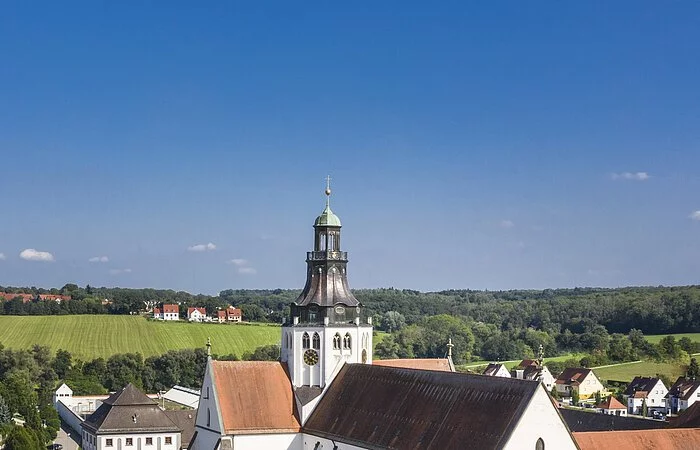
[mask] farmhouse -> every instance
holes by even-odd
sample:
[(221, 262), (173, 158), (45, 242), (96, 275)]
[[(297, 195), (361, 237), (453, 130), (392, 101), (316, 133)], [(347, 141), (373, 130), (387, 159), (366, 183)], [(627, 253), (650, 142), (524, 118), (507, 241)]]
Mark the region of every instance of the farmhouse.
[(189, 307), (187, 313), (188, 321), (193, 322), (202, 322), (206, 317), (206, 309), (202, 307)]
[(161, 309), (157, 307), (153, 309), (153, 318), (160, 320), (179, 320), (179, 305), (175, 304), (164, 304)]
[(664, 384), (659, 378), (651, 377), (635, 377), (628, 386), (623, 395), (627, 405), (627, 410), (629, 414), (642, 415), (643, 406), (646, 405), (649, 415), (655, 410), (665, 413), (666, 407), (666, 397), (668, 390)]
[(596, 376), (591, 369), (581, 368), (566, 368), (555, 381), (556, 391), (563, 397), (571, 397), (575, 391), (581, 400), (585, 400), (593, 396), (597, 392), (605, 393), (605, 388)]
[[(328, 199), (326, 207), (314, 223), (314, 248), (307, 255), (307, 280), (302, 293), (290, 306), (291, 315), (282, 327), (281, 361), (269, 362), (208, 360), (200, 398), (191, 450), (231, 449), (344, 450), (391, 448), (404, 449), (545, 449), (572, 450), (578, 448), (542, 383), (505, 377), (487, 377), (441, 370), (423, 370), (395, 366), (404, 365), (396, 360), (386, 365), (372, 364), (372, 319), (363, 317), (364, 307), (350, 291), (347, 280), (347, 253), (340, 249), (340, 219), (331, 211)], [(440, 361), (424, 363), (431, 369), (445, 366)]]

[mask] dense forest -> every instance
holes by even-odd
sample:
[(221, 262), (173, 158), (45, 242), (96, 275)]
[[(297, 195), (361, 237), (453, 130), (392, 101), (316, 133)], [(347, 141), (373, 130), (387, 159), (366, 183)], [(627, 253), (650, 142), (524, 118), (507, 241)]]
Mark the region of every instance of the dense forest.
[[(475, 359), (504, 360), (534, 356), (542, 344), (547, 357), (570, 352), (583, 352), (591, 354), (592, 362), (625, 361), (644, 356), (655, 358), (663, 357), (663, 353), (642, 344), (638, 334), (662, 334), (700, 332), (700, 286), (660, 287), (596, 288), (496, 291), (455, 290), (427, 293), (389, 288), (355, 290), (354, 294), (365, 306), (364, 314), (373, 316), (376, 330), (390, 332), (377, 347), (377, 357), (420, 357), (443, 356), (448, 337), (455, 343), (455, 358), (458, 364)], [(21, 299), (6, 300), (1, 309), (4, 314), (136, 314), (159, 303), (179, 303), (184, 316), (187, 306), (205, 306), (209, 312), (232, 304), (243, 309), (244, 320), (281, 323), (289, 313), (289, 305), (299, 295), (299, 290), (224, 290), (216, 296), (197, 295), (169, 290), (80, 287), (71, 283), (60, 289), (50, 289), (0, 287), (0, 291), (15, 293), (44, 293), (70, 295), (72, 299), (61, 303), (38, 300), (24, 303)], [(695, 350), (686, 343), (686, 352)]]

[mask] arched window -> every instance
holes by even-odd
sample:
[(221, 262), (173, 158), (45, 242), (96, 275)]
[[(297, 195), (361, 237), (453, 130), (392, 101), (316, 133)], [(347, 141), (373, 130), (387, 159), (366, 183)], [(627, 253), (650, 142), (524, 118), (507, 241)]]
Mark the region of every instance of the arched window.
[(308, 333), (305, 332), (303, 335), (302, 340), (302, 345), (304, 349), (306, 349), (310, 348), (310, 339)]
[(539, 438), (536, 443), (535, 450), (545, 450), (545, 446), (544, 442), (542, 438)]
[(288, 347), (291, 349), (293, 345), (293, 337), (291, 333), (288, 333)]
[(318, 333), (314, 333), (313, 338), (313, 348), (318, 350), (319, 348), (320, 350), (320, 338)]
[(346, 349), (351, 349), (351, 337), (349, 333), (346, 333), (346, 334), (343, 339), (343, 348)]
[(333, 348), (337, 350), (339, 350), (341, 347), (341, 337), (339, 333), (336, 333), (334, 337), (333, 338)]

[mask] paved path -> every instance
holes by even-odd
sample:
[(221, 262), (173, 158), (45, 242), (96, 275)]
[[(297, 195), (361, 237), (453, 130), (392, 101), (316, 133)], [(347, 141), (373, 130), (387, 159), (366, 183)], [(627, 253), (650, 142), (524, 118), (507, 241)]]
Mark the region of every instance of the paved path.
[(602, 366), (593, 367), (590, 369), (600, 369), (605, 368), (618, 366), (632, 364), (642, 363), (644, 361), (640, 360), (636, 360), (638, 361), (633, 361), (620, 363), (604, 365)]
[(66, 424), (62, 422), (61, 427), (58, 431), (57, 437), (53, 442), (63, 445), (63, 450), (75, 450), (79, 448), (80, 436), (74, 431)]

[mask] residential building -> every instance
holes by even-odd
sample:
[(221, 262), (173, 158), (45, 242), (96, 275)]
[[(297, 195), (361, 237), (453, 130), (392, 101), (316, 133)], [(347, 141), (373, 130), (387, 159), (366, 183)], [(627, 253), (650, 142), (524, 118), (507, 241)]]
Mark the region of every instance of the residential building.
[(555, 381), (556, 391), (563, 397), (571, 397), (573, 392), (577, 392), (580, 400), (586, 400), (594, 396), (597, 391), (603, 394), (606, 392), (605, 388), (596, 376), (591, 369), (583, 368), (567, 368), (559, 375)]
[(218, 310), (217, 313), (217, 317), (214, 319), (219, 323), (226, 323), (227, 321), (227, 315), (226, 310)]
[(82, 423), (82, 442), (81, 446), (83, 450), (139, 450), (157, 449), (164, 450), (180, 450), (182, 429), (154, 402), (130, 383), (126, 387), (115, 393), (103, 402), (101, 406)]
[(240, 323), (242, 320), (242, 310), (238, 308), (233, 308), (235, 307), (231, 306), (225, 310), (226, 314), (226, 321), (230, 323)]
[(203, 307), (189, 307), (187, 313), (188, 321), (195, 322), (202, 322), (206, 317), (206, 309)]
[(511, 374), (514, 379), (536, 380), (541, 382), (550, 393), (554, 385), (555, 379), (547, 367), (539, 362), (541, 361), (535, 360), (525, 359), (517, 366), (512, 369)]
[(620, 416), (627, 416), (627, 407), (615, 398), (614, 396), (610, 395), (606, 399), (601, 401), (596, 407), (598, 411), (604, 414)]
[(648, 411), (647, 415), (651, 415), (654, 410), (665, 413), (666, 407), (666, 397), (668, 390), (663, 382), (659, 378), (653, 377), (635, 377), (629, 384), (623, 395), (625, 401), (627, 406), (627, 413), (641, 416), (645, 403)]
[(153, 319), (159, 320), (163, 320), (163, 312), (162, 308), (156, 307), (153, 310)]
[(700, 399), (700, 380), (684, 378), (680, 376), (669, 390), (666, 396), (666, 412), (669, 414), (676, 414), (688, 408)]
[(67, 301), (71, 300), (71, 296), (67, 295), (42, 294), (38, 295), (39, 300), (46, 301), (54, 301), (58, 303), (60, 303), (63, 301)]
[[(453, 449), (471, 448), (516, 450), (522, 448), (572, 450), (578, 448), (542, 383), (524, 380), (372, 364), (372, 320), (363, 317), (364, 307), (351, 293), (347, 279), (347, 253), (340, 249), (340, 220), (331, 210), (327, 200), (326, 207), (314, 224), (314, 249), (307, 253), (307, 281), (302, 293), (290, 306), (291, 315), (282, 327), (281, 361), (207, 361), (196, 418), (195, 435), (189, 447), (193, 450), (229, 449), (346, 450), (390, 448)], [(432, 369), (445, 364), (431, 361), (425, 364)], [(394, 360), (393, 365), (409, 364)]]
[(504, 377), (509, 378), (511, 377), (510, 373), (507, 368), (503, 364), (497, 363), (490, 363), (482, 373), (482, 374), (487, 376)]
[(162, 304), (162, 320), (169, 321), (175, 321), (179, 320), (179, 305), (175, 304)]

